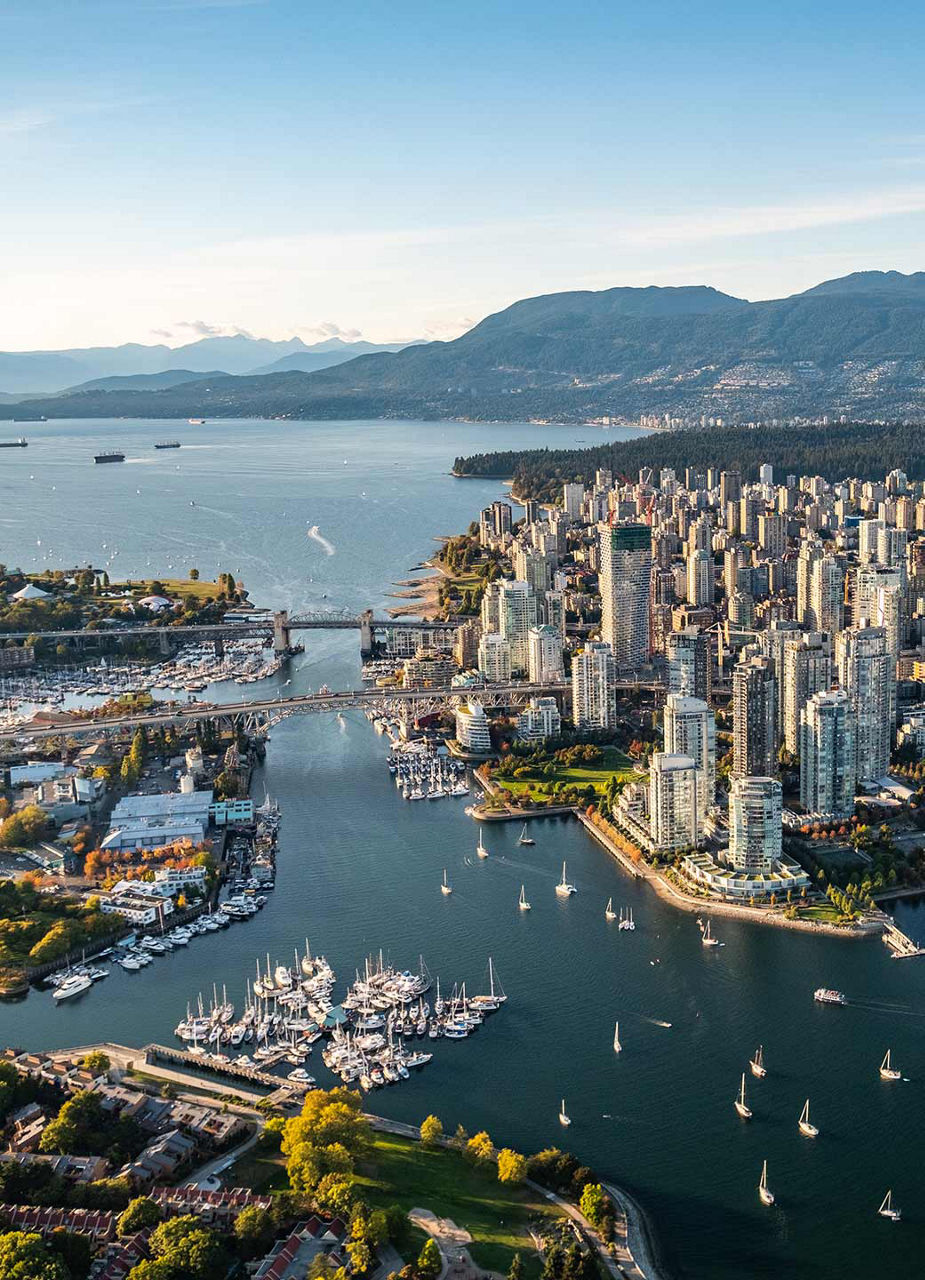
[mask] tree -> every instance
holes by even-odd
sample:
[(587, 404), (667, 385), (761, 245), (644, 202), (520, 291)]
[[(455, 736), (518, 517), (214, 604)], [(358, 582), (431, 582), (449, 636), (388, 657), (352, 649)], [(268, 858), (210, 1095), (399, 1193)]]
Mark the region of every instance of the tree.
[(190, 568), (189, 573), (189, 579), (194, 582), (198, 581), (200, 577), (200, 572), (198, 568)]
[(349, 1241), (346, 1247), (350, 1261), (352, 1274), (361, 1276), (366, 1274), (372, 1267), (375, 1260), (375, 1254), (365, 1238), (357, 1238)]
[(314, 1193), (314, 1201), (317, 1208), (323, 1213), (345, 1217), (349, 1215), (354, 1199), (353, 1181), (349, 1177), (336, 1173), (328, 1173), (319, 1181)]
[(480, 1131), (467, 1141), (464, 1150), (464, 1156), (474, 1163), (487, 1162), (494, 1158), (494, 1147), (487, 1131)]
[(50, 1249), (39, 1234), (12, 1231), (0, 1235), (0, 1280), (69, 1280), (68, 1268), (62, 1258)]
[(118, 1237), (130, 1236), (146, 1228), (155, 1226), (161, 1222), (162, 1216), (160, 1208), (156, 1201), (145, 1195), (132, 1200), (117, 1220), (116, 1228)]
[(498, 1154), (498, 1180), (503, 1183), (521, 1183), (526, 1176), (527, 1161), (525, 1157), (514, 1150), (505, 1148), (500, 1150)]
[(600, 1183), (588, 1182), (581, 1193), (580, 1208), (582, 1213), (594, 1227), (599, 1228), (607, 1217), (612, 1216), (612, 1206), (610, 1200)]
[(88, 1275), (93, 1255), (94, 1246), (90, 1236), (78, 1231), (70, 1231), (57, 1227), (48, 1238), (48, 1244), (63, 1261), (67, 1269), (68, 1274), (76, 1280), (81, 1280)]
[(154, 1259), (147, 1259), (135, 1265), (127, 1275), (126, 1280), (175, 1280), (173, 1270), (164, 1260)]
[(515, 1253), (510, 1266), (508, 1274), (508, 1280), (523, 1280), (524, 1268), (521, 1253)]
[(368, 1146), (370, 1132), (368, 1122), (362, 1117), (360, 1094), (341, 1088), (329, 1090), (313, 1090), (306, 1095), (301, 1113), (287, 1122), (283, 1134), (281, 1149), (286, 1156), (302, 1143), (306, 1142), (316, 1146), (326, 1146), (337, 1142), (352, 1153), (358, 1153)]
[(435, 1146), (443, 1135), (443, 1127), (440, 1119), (431, 1113), (425, 1118), (420, 1127), (421, 1144), (426, 1147), (431, 1147)]
[(418, 1275), (423, 1280), (435, 1280), (442, 1269), (442, 1259), (440, 1251), (433, 1238), (428, 1238), (425, 1242), (418, 1257), (415, 1269)]
[(252, 1205), (244, 1208), (237, 1216), (234, 1223), (234, 1235), (246, 1256), (255, 1257), (263, 1253), (276, 1234), (275, 1224), (269, 1211), (257, 1205)]
[[(103, 1051), (95, 1050), (84, 1056), (80, 1064), (82, 1068), (96, 1075), (101, 1075), (109, 1071), (111, 1064), (110, 1058)], [(96, 898), (97, 907), (100, 899)]]

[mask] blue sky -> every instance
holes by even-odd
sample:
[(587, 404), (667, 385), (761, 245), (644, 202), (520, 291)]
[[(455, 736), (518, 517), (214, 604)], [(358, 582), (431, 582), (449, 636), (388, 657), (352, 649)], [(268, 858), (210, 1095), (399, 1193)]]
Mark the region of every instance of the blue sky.
[(0, 347), (9, 349), (133, 341), (185, 341), (211, 329), (313, 339), (337, 331), (383, 340), (454, 336), (486, 314), (528, 294), (620, 284), (706, 283), (751, 298), (779, 296), (858, 268), (925, 268), (925, 125), (921, 67), (925, 9), (912, 3), (646, 1), (603, 2), (354, 0), (338, 5), (307, 0), (0, 0), (0, 169), (6, 180), (0, 215)]

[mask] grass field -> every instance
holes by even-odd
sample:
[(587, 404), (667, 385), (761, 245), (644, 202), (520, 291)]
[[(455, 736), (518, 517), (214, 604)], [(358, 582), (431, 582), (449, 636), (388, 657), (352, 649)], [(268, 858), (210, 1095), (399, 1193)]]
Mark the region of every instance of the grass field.
[(826, 901), (825, 903), (818, 903), (803, 907), (798, 907), (798, 918), (823, 923), (838, 923), (842, 918), (842, 913), (830, 902)]
[(161, 577), (140, 583), (133, 579), (133, 587), (140, 586), (142, 596), (152, 593), (153, 582), (158, 581), (163, 587), (167, 596), (173, 598), (180, 597), (186, 602), (202, 604), (217, 597), (221, 588), (216, 582), (203, 580), (193, 581), (187, 578), (174, 579)]
[(633, 762), (624, 752), (614, 747), (604, 748), (605, 758), (598, 763), (571, 767), (556, 767), (555, 771), (548, 775), (542, 771), (542, 767), (521, 778), (494, 778), (498, 785), (507, 789), (516, 795), (543, 785), (561, 782), (566, 786), (573, 785), (583, 788), (591, 783), (600, 795), (605, 791), (611, 777), (615, 775), (620, 778), (637, 777), (633, 772)]

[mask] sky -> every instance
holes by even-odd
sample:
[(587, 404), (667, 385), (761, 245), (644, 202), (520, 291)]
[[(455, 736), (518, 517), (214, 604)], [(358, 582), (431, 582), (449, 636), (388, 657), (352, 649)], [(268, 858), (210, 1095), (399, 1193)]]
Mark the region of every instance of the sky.
[(925, 98), (921, 66), (925, 5), (894, 1), (662, 0), (348, 0), (0, 0), (0, 348), (15, 351), (138, 341), (180, 344), (211, 331), (316, 341), (336, 334), (382, 341), (451, 337), (521, 297), (562, 290), (655, 284), (706, 284), (751, 299), (783, 296), (853, 270), (925, 268)]

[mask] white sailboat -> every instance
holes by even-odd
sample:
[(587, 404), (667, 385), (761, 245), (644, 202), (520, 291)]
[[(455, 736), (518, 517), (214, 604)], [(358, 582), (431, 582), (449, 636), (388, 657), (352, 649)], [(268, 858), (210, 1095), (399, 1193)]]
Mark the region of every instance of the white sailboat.
[(708, 919), (705, 926), (702, 929), (702, 945), (706, 947), (713, 947), (719, 945), (719, 940), (713, 937), (712, 933), (710, 920)]
[(571, 1124), (571, 1118), (567, 1115), (565, 1107), (565, 1100), (563, 1096), (560, 1105), (559, 1120), (560, 1124), (567, 1127)]
[(767, 1159), (763, 1163), (762, 1173), (758, 1188), (760, 1201), (767, 1206), (773, 1205), (775, 1201), (774, 1195), (769, 1188), (767, 1184)]
[(447, 872), (444, 868), (443, 875), (443, 880), (441, 886), (441, 893), (446, 896), (450, 895), (453, 891), (447, 880)]
[(763, 1078), (768, 1074), (763, 1062), (763, 1046), (759, 1045), (749, 1064), (751, 1072), (756, 1078)]
[(521, 835), (518, 839), (518, 845), (527, 846), (535, 845), (535, 840), (527, 835), (527, 824), (525, 823), (522, 829)]
[(605, 908), (605, 919), (609, 921), (616, 919), (616, 913), (613, 908), (612, 897), (610, 897)]
[(522, 883), (518, 904), (520, 911), (527, 911), (531, 910), (531, 904), (526, 900), (525, 893), (525, 887)]
[(740, 1090), (735, 1102), (735, 1108), (740, 1117), (747, 1119), (751, 1118), (753, 1113), (746, 1103), (746, 1094), (745, 1085), (746, 1079), (744, 1071), (741, 1078)]
[(799, 1130), (805, 1136), (815, 1138), (819, 1132), (818, 1128), (810, 1122), (809, 1113), (809, 1099), (807, 1098), (800, 1116), (799, 1123)]
[(622, 1045), (619, 1038), (619, 1023), (617, 1020), (615, 1027), (613, 1045), (614, 1052), (618, 1053), (622, 1052)]
[(897, 1222), (901, 1220), (901, 1210), (893, 1207), (892, 1202), (892, 1190), (889, 1188), (878, 1210), (879, 1215), (892, 1221)]
[(556, 886), (556, 894), (560, 896), (567, 897), (577, 892), (575, 886), (566, 881), (566, 864), (563, 860), (562, 869), (562, 877), (560, 881)]
[(879, 1068), (880, 1077), (885, 1080), (899, 1080), (902, 1078), (901, 1071), (893, 1067), (891, 1063), (891, 1050), (888, 1049)]
[(478, 844), (476, 850), (477, 856), (481, 859), (487, 859), (489, 855), (488, 852), (483, 843), (481, 829), (480, 831)]

